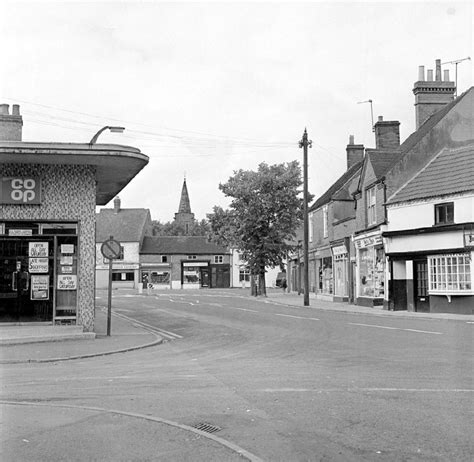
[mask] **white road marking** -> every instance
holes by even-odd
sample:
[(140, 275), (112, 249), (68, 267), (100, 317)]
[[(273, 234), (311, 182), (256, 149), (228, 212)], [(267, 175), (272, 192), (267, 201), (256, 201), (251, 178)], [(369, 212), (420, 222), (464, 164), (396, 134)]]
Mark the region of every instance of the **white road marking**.
[(289, 388), (261, 389), (256, 391), (268, 393), (293, 392), (315, 392), (319, 393), (334, 392), (407, 392), (414, 393), (418, 392), (423, 393), (431, 392), (436, 393), (473, 393), (474, 389), (440, 389), (418, 388), (370, 388), (366, 387), (360, 388), (355, 387), (353, 388), (323, 388), (319, 389), (315, 388)]
[(352, 325), (368, 327), (373, 327), (382, 329), (397, 330), (414, 332), (431, 334), (442, 335), (442, 332), (427, 331), (421, 330), (411, 329), (405, 328), (401, 328), (385, 326), (368, 324), (356, 323), (347, 323), (351, 325)]
[(309, 320), (313, 320), (318, 321), (321, 319), (315, 318), (305, 317), (290, 315), (275, 313), (276, 316), (288, 317), (298, 319)]

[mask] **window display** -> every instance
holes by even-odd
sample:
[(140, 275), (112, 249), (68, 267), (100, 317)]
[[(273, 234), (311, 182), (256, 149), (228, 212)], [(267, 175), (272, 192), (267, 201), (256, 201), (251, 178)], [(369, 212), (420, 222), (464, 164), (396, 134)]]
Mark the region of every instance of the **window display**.
[(385, 261), (384, 251), (382, 247), (368, 247), (359, 250), (359, 296), (376, 297), (384, 297), (384, 283)]

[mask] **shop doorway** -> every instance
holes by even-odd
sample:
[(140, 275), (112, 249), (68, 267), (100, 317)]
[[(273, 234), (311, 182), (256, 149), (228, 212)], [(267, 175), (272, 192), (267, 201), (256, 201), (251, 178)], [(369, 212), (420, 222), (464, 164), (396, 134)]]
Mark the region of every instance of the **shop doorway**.
[(202, 267), (201, 270), (201, 287), (209, 287), (210, 281), (209, 268), (207, 267)]
[[(5, 237), (0, 240), (0, 323), (11, 322), (48, 322), (53, 320), (53, 301), (52, 296), (54, 248), (53, 238), (47, 238), (43, 237), (36, 239), (32, 237), (26, 239)], [(32, 246), (37, 243), (38, 257), (31, 258)]]
[(414, 260), (414, 279), (415, 301), (415, 311), (420, 312), (430, 312), (430, 307), (428, 289), (428, 272), (427, 259), (423, 260)]

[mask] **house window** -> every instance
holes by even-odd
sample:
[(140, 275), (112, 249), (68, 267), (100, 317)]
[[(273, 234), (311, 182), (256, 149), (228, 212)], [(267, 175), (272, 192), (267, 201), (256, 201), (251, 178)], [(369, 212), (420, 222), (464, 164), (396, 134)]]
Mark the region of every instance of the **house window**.
[(323, 212), (323, 237), (328, 237), (328, 207), (329, 206), (325, 205), (322, 210)]
[(197, 259), (196, 255), (188, 255), (187, 258), (189, 260), (195, 260)]
[(161, 258), (161, 262), (163, 263), (167, 263), (168, 261), (168, 256), (164, 255), (162, 255)]
[(454, 254), (450, 255), (446, 255), (432, 256), (428, 258), (429, 292), (432, 294), (441, 293), (439, 294), (470, 292), (472, 291), (471, 260), (469, 254)]
[(240, 268), (239, 275), (239, 281), (241, 282), (246, 281), (244, 282), (249, 282), (250, 280), (250, 272), (248, 268)]
[(309, 213), (309, 242), (312, 242), (313, 240), (313, 212)]
[(367, 216), (367, 221), (368, 225), (371, 225), (376, 223), (376, 187), (374, 186), (366, 191)]
[(218, 255), (214, 256), (214, 263), (219, 264), (219, 263), (223, 263), (223, 256), (221, 255)]
[(454, 203), (452, 202), (450, 203), (435, 204), (435, 225), (439, 225), (448, 224), (454, 223)]

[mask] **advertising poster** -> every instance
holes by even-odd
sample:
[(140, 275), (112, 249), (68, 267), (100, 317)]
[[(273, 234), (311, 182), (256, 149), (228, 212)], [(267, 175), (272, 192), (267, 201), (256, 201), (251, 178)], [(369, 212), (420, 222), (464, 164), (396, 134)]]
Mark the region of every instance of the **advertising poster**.
[(29, 258), (29, 272), (32, 273), (48, 273), (49, 267), (49, 262), (48, 258), (46, 258), (40, 257), (42, 258), (32, 257), (34, 258)]
[(74, 254), (74, 244), (61, 244), (60, 250), (61, 248), (61, 254)]
[(73, 263), (73, 256), (63, 255), (61, 255), (60, 260), (60, 264), (63, 265), (72, 265)]
[(77, 276), (75, 275), (68, 275), (60, 274), (62, 275), (58, 275), (57, 284), (57, 289), (60, 290), (76, 290), (77, 288)]
[(48, 257), (48, 242), (29, 242), (29, 257)]
[(31, 284), (31, 300), (49, 300), (49, 275), (32, 275), (30, 280)]

